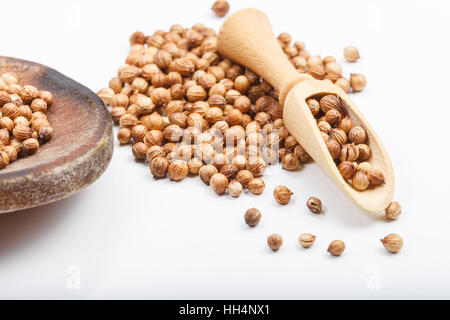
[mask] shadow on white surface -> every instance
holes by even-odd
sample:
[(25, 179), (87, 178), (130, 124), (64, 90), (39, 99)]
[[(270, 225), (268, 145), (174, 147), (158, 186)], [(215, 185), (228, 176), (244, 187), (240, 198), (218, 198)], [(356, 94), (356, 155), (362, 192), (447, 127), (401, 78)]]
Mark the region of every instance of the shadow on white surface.
[(73, 211), (66, 209), (70, 206), (77, 200), (77, 194), (70, 197), (53, 203), (38, 207), (2, 214), (0, 216), (0, 257), (3, 262), (8, 255), (26, 248), (45, 236), (65, 219), (67, 218), (69, 213), (73, 213)]

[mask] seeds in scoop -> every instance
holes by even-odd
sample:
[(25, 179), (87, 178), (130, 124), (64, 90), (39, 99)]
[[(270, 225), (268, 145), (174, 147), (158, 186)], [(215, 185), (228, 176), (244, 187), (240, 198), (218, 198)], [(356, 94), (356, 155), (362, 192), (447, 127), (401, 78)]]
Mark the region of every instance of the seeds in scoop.
[(398, 202), (391, 202), (385, 210), (385, 214), (388, 219), (393, 220), (397, 219), (400, 215), (402, 213), (401, 206)]
[(322, 212), (322, 204), (321, 200), (316, 197), (310, 197), (307, 201), (307, 206), (310, 211), (317, 214)]
[(390, 234), (380, 240), (386, 249), (388, 251), (391, 253), (395, 253), (399, 252), (402, 248), (403, 244), (403, 240), (399, 235), (395, 234)]
[(351, 142), (357, 145), (365, 143), (367, 136), (365, 129), (360, 126), (354, 126), (349, 132), (348, 137), (350, 141)]
[(356, 171), (355, 165), (351, 162), (347, 161), (343, 161), (338, 165), (338, 169), (340, 173), (345, 180), (352, 179)]
[(279, 186), (275, 188), (273, 193), (274, 195), (275, 200), (280, 204), (285, 205), (289, 202), (293, 193), (292, 193), (290, 189), (284, 186)]
[(271, 234), (267, 239), (267, 243), (270, 249), (271, 249), (275, 252), (279, 250), (283, 243), (283, 241), (282, 237), (278, 234)]
[(354, 62), (358, 60), (360, 57), (359, 52), (357, 48), (353, 46), (349, 46), (345, 47), (343, 52), (344, 54), (345, 59), (350, 62)]
[(259, 210), (255, 208), (251, 208), (247, 210), (244, 216), (245, 223), (252, 228), (258, 225), (261, 219), (261, 214)]
[(339, 256), (343, 253), (345, 249), (345, 245), (343, 241), (339, 240), (335, 240), (331, 242), (327, 250), (331, 255), (335, 256)]
[(300, 235), (298, 241), (301, 246), (305, 248), (310, 248), (313, 244), (316, 238), (317, 237), (309, 233), (303, 233), (301, 234)]

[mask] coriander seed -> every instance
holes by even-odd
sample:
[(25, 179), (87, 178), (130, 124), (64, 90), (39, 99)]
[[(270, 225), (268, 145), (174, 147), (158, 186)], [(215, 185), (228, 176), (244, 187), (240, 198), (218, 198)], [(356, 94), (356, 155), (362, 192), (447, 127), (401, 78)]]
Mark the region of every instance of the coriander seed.
[(0, 169), (4, 169), (10, 162), (10, 159), (7, 153), (3, 151), (0, 151)]
[(313, 244), (316, 238), (317, 237), (309, 233), (301, 233), (298, 239), (299, 244), (304, 248), (310, 248)]
[(224, 174), (220, 173), (216, 173), (211, 177), (210, 181), (210, 185), (214, 192), (218, 195), (223, 195), (225, 192), (228, 186), (228, 179)]
[(335, 256), (339, 256), (344, 252), (345, 248), (345, 244), (343, 241), (339, 240), (335, 240), (331, 242), (327, 250), (331, 255)]
[(316, 197), (310, 197), (307, 201), (307, 206), (310, 211), (316, 214), (318, 214), (322, 212), (322, 203), (320, 199)]
[(397, 234), (390, 234), (380, 240), (388, 252), (393, 253), (397, 253), (402, 249), (403, 243), (403, 239)]
[(239, 171), (236, 176), (236, 181), (238, 181), (244, 188), (247, 187), (248, 183), (254, 178), (253, 174), (248, 170), (244, 170), (246, 169)]
[(233, 197), (239, 197), (243, 190), (243, 186), (238, 181), (234, 180), (232, 180), (228, 185), (228, 193)]
[(353, 46), (348, 46), (346, 47), (345, 47), (343, 52), (345, 59), (349, 62), (353, 62), (357, 61), (360, 57), (359, 52), (357, 48)]
[(343, 179), (347, 180), (352, 179), (356, 171), (355, 165), (351, 162), (347, 161), (343, 161), (338, 165), (338, 169), (343, 178)]
[(259, 210), (255, 208), (251, 208), (247, 210), (244, 216), (245, 223), (250, 227), (252, 227), (252, 228), (258, 225), (261, 219), (261, 214)]
[(388, 219), (393, 220), (397, 219), (400, 215), (402, 212), (401, 205), (397, 202), (391, 202), (385, 210), (385, 214)]
[(210, 181), (213, 175), (216, 175), (214, 174), (218, 173), (218, 169), (213, 165), (211, 164), (209, 164), (200, 168), (199, 173), (200, 178), (206, 185), (210, 185)]
[(271, 234), (267, 239), (267, 243), (270, 249), (275, 252), (279, 250), (281, 247), (283, 243), (283, 241), (282, 237), (278, 234)]
[(159, 156), (150, 161), (150, 170), (152, 174), (155, 179), (161, 179), (166, 177), (168, 172), (169, 164), (166, 158), (165, 157), (161, 157)]
[(292, 193), (290, 189), (284, 186), (279, 186), (275, 188), (273, 193), (274, 195), (275, 200), (280, 204), (282, 205), (286, 205), (290, 200), (293, 193)]
[(360, 126), (354, 126), (349, 132), (348, 137), (350, 141), (351, 142), (357, 145), (359, 144), (363, 144), (366, 140), (367, 138), (367, 134), (365, 130), (365, 129)]
[(362, 74), (351, 74), (350, 79), (350, 83), (353, 90), (353, 91), (357, 92), (362, 91), (365, 87), (367, 83), (366, 77)]
[(218, 17), (224, 17), (227, 13), (229, 10), (229, 3), (225, 0), (218, 0), (216, 1), (215, 1), (211, 9)]
[(354, 175), (352, 181), (353, 187), (358, 190), (361, 191), (363, 191), (367, 189), (370, 184), (369, 178), (368, 177), (366, 173), (358, 168), (358, 169)]
[(256, 195), (257, 195), (261, 194), (264, 190), (265, 188), (265, 184), (263, 180), (259, 178), (254, 178), (248, 182), (247, 187), (250, 192)]
[(384, 175), (382, 170), (378, 169), (374, 168), (376, 169), (369, 170), (369, 171), (367, 174), (370, 184), (370, 185), (375, 186), (377, 186), (385, 183), (385, 180)]
[(169, 165), (168, 170), (169, 176), (171, 181), (180, 181), (184, 179), (187, 175), (189, 170), (187, 165), (185, 161), (181, 160), (175, 160)]

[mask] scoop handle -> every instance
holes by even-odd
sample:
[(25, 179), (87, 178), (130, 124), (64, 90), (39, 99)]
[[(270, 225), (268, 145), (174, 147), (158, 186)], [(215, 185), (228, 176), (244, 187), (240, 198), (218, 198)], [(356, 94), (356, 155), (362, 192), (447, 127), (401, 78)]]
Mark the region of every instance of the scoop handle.
[(279, 93), (279, 99), (282, 105), (288, 92), (298, 83), (307, 79), (312, 79), (312, 77), (306, 74), (300, 74), (292, 65), (287, 58), (274, 35), (269, 19), (264, 13), (256, 9), (249, 8), (238, 11), (227, 18), (223, 24), (219, 32), (219, 52), (224, 56), (248, 68), (259, 75), (272, 85)]

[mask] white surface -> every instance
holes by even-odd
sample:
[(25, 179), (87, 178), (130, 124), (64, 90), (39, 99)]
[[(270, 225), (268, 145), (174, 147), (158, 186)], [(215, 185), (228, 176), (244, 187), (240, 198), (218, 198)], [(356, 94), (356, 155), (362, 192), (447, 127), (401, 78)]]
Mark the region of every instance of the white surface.
[[(314, 163), (295, 173), (283, 171), (280, 166), (272, 167), (264, 177), (267, 187), (262, 196), (243, 195), (238, 199), (216, 196), (196, 178), (190, 178), (178, 183), (152, 180), (147, 166), (134, 162), (129, 147), (117, 147), (107, 172), (90, 187), (69, 199), (36, 209), (0, 216), (0, 298), (366, 298), (450, 298), (449, 215), (449, 171), (447, 165), (449, 155), (448, 122), (449, 116), (448, 83), (450, 50), (446, 35), (450, 27), (450, 2), (441, 1), (231, 1), (231, 12), (244, 7), (257, 7), (268, 12), (276, 33), (288, 30), (296, 40), (304, 40), (311, 54), (334, 55), (343, 63), (345, 73), (362, 72), (368, 77), (368, 87), (364, 92), (351, 96), (380, 135), (390, 153), (396, 174), (395, 199), (402, 203), (404, 213), (398, 221), (388, 223), (381, 217), (365, 213), (348, 200)], [(96, 91), (105, 86), (127, 55), (129, 34), (138, 29), (150, 33), (177, 23), (189, 26), (199, 21), (218, 29), (223, 20), (215, 17), (209, 9), (212, 1), (129, 1), (6, 1), (2, 5), (0, 54), (36, 61), (51, 66)], [(404, 237), (404, 249), (397, 255), (388, 254), (378, 240), (392, 231)], [(279, 183), (290, 187), (296, 194), (289, 205), (282, 207), (273, 201), (272, 191)], [(263, 216), (260, 226), (251, 230), (242, 222), (245, 209), (253, 206), (260, 208)], [(305, 200), (312, 195), (320, 196), (327, 209), (324, 215), (313, 215), (305, 209)], [(342, 62), (342, 48), (350, 44), (360, 48), (362, 58), (356, 65)], [(347, 249), (341, 258), (332, 258), (326, 252), (327, 244), (334, 239), (344, 239)], [(266, 246), (266, 236), (275, 232), (280, 233), (286, 242), (278, 253), (271, 253)], [(303, 231), (319, 235), (316, 242), (309, 251), (298, 247), (297, 238)]]

